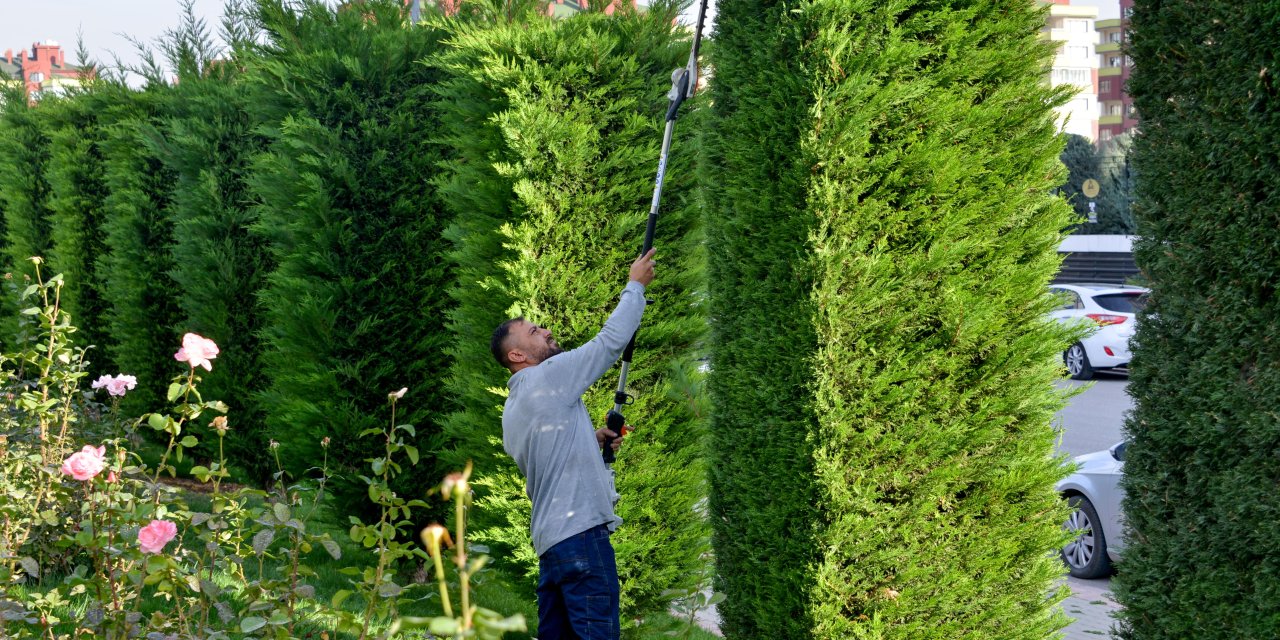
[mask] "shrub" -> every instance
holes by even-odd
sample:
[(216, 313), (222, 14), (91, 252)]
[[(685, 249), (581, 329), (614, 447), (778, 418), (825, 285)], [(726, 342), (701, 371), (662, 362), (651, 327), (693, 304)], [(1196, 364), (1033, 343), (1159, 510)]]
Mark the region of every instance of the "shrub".
[[(645, 14), (589, 14), (558, 21), (536, 20), (517, 25), (452, 23), (451, 47), (432, 62), (447, 74), (439, 89), (450, 158), (438, 183), (455, 220), (448, 231), (457, 268), (456, 307), (447, 317), (453, 340), (449, 388), (462, 407), (444, 422), (452, 443), (452, 463), (472, 458), (481, 477), (475, 537), (514, 561), (516, 572), (532, 577), (538, 565), (529, 542), (529, 504), (519, 472), (501, 448), (500, 413), (507, 374), (488, 353), (489, 335), (502, 320), (522, 314), (553, 329), (562, 345), (580, 344), (595, 335), (616, 303), (627, 264), (637, 256), (649, 204), (672, 68), (683, 66), (688, 54), (687, 35), (671, 29), (674, 7), (657, 4)], [(698, 297), (702, 265), (698, 212), (691, 202), (692, 126), (686, 117), (679, 123), (656, 242), (662, 266), (639, 337), (629, 384), (637, 402), (626, 413), (638, 430), (628, 437), (616, 464), (619, 515), (626, 521), (613, 536), (622, 584), (623, 620), (633, 618), (666, 605), (665, 589), (687, 586), (695, 580), (707, 526), (695, 506), (704, 493), (701, 459), (702, 416), (696, 412), (698, 380), (693, 368), (705, 321)], [(618, 381), (612, 372), (585, 395), (588, 411), (602, 421)]]
[[(374, 566), (347, 566), (350, 588), (318, 599), (308, 558), (314, 548), (340, 559), (343, 548), (326, 533), (316, 533), (310, 523), (324, 492), (328, 462), (321, 458), (319, 482), (287, 485), (279, 479), (269, 492), (243, 487), (227, 492), (225, 456), (209, 466), (193, 466), (191, 474), (211, 490), (208, 512), (192, 507), (170, 483), (185, 451), (198, 444), (197, 434), (221, 442), (228, 430), (225, 403), (201, 398), (199, 373), (217, 364), (215, 343), (194, 334), (184, 336), (181, 354), (185, 372), (175, 377), (165, 397), (174, 405), (171, 412), (143, 414), (128, 429), (144, 425), (162, 434), (168, 442), (155, 468), (139, 463), (119, 430), (101, 445), (76, 446), (90, 438), (93, 411), (86, 412), (80, 387), (84, 374), (83, 354), (69, 339), (74, 330), (59, 303), (63, 277), (40, 280), (37, 260), (36, 284), (25, 292), (25, 314), (37, 318), (40, 333), (21, 351), (0, 356), (0, 417), (0, 547), (6, 551), (0, 562), (0, 635), (6, 638), (69, 637), (303, 637), (301, 630), (311, 623), (364, 639), (385, 628), (384, 637), (395, 637), (399, 629), (427, 626), (436, 636), (501, 638), (506, 630), (523, 630), (523, 620), (474, 606), (465, 587), (486, 561), (457, 552), (463, 611), (455, 620), (444, 587), (438, 539), (432, 549), (441, 583), (443, 617), (427, 618), (417, 595), (425, 584), (397, 585), (390, 568), (403, 559), (427, 560), (430, 556), (407, 539), (423, 501), (400, 498), (388, 487), (407, 453), (413, 426), (398, 422), (394, 395), (388, 425), (370, 430), (383, 447), (364, 482), (378, 514), (374, 523), (352, 519), (351, 539), (369, 549)], [(446, 479), (456, 505), (458, 540), (463, 541), (465, 503), (470, 500), (464, 473)], [(128, 381), (105, 386), (114, 398), (129, 392)], [(116, 402), (106, 422), (119, 422)], [(349, 601), (361, 609), (340, 608)]]
[[(49, 244), (49, 189), (47, 172), (50, 152), (47, 122), (43, 116), (44, 112), (27, 101), (24, 87), (6, 87), (0, 95), (0, 213), (3, 217), (3, 268), (6, 273), (11, 273), (15, 283), (25, 287), (32, 272), (28, 257), (46, 255)], [(17, 308), (0, 307), (0, 343), (11, 346), (16, 343), (18, 329)], [(4, 296), (3, 305), (15, 302), (11, 296)]]
[[(369, 2), (334, 10), (319, 2), (284, 3), (263, 1), (257, 11), (267, 38), (250, 69), (251, 101), (270, 140), (269, 150), (255, 161), (248, 184), (259, 203), (252, 229), (268, 245), (273, 266), (259, 295), (265, 314), (262, 337), (268, 429), (281, 443), (285, 465), (296, 475), (315, 464), (317, 435), (331, 436), (336, 475), (333, 487), (352, 510), (367, 504), (365, 488), (354, 474), (368, 454), (356, 436), (375, 425), (370, 398), (408, 386), (414, 407), (404, 418), (419, 427), (411, 443), (425, 460), (422, 474), (439, 476), (435, 458), (442, 441), (436, 421), (447, 407), (442, 381), (448, 364), (447, 335), (443, 326), (449, 270), (443, 257), (442, 208), (429, 182), (440, 155), (429, 92), (438, 72), (416, 62), (437, 51), (439, 32), (429, 28), (406, 28), (396, 2)], [(422, 490), (415, 479), (402, 476), (394, 486), (404, 496)]]
[(47, 258), (50, 270), (66, 275), (67, 283), (62, 292), (62, 307), (82, 330), (78, 340), (83, 346), (96, 348), (99, 353), (93, 360), (98, 373), (107, 373), (113, 368), (105, 352), (110, 343), (103, 318), (108, 306), (101, 289), (102, 278), (96, 261), (106, 252), (104, 225), (106, 216), (105, 201), (108, 193), (104, 145), (121, 103), (128, 100), (127, 87), (100, 80), (60, 97), (52, 97), (41, 108), (49, 123), (50, 154), (47, 172), (49, 187), (49, 246)]
[(1135, 2), (1130, 51), (1137, 69), (1129, 89), (1143, 122), (1132, 149), (1137, 182), (1134, 210), (1139, 226), (1134, 258), (1151, 282), (1150, 302), (1140, 316), (1129, 389), (1136, 405), (1125, 426), (1130, 441), (1125, 463), (1126, 552), (1115, 584), (1121, 612), (1120, 638), (1274, 638), (1280, 631), (1280, 534), (1275, 515), (1280, 503), (1273, 486), (1280, 473), (1280, 427), (1275, 410), (1280, 397), (1280, 302), (1277, 298), (1280, 228), (1275, 217), (1280, 166), (1275, 140), (1279, 127), (1274, 58), (1280, 35), (1273, 27), (1280, 16), (1275, 5), (1213, 1), (1188, 4)]
[(177, 175), (170, 212), (173, 228), (171, 277), (181, 295), (175, 299), (182, 326), (215, 340), (223, 351), (219, 354), (224, 366), (205, 375), (205, 389), (214, 397), (226, 397), (237, 423), (226, 439), (227, 455), (250, 476), (265, 481), (274, 469), (267, 448), (266, 408), (258, 395), (268, 386), (261, 366), (263, 315), (258, 299), (271, 264), (264, 240), (250, 231), (258, 216), (248, 186), (254, 157), (263, 151), (265, 140), (255, 129), (257, 125), (245, 78), (231, 64), (206, 65), (173, 89), (185, 112), (166, 121), (163, 136), (155, 141), (167, 167)]
[(782, 6), (771, 2), (725, 4), (717, 16), (709, 188), (713, 391), (712, 510), (725, 635), (740, 638), (1003, 638), (1047, 636), (1066, 622), (1055, 606), (1062, 567), (1053, 556), (1065, 512), (1052, 486), (1061, 475), (1050, 421), (1063, 400), (1052, 386), (1065, 336), (1046, 321), (1045, 285), (1058, 267), (1055, 251), (1070, 208), (1048, 192), (1063, 178), (1052, 108), (1066, 97), (1042, 83), (1050, 50), (1038, 38), (1044, 15), (1028, 3), (965, 1), (910, 5), (834, 0)]
[(112, 338), (105, 350), (120, 371), (129, 371), (138, 378), (138, 387), (124, 398), (124, 407), (133, 414), (158, 405), (164, 397), (173, 369), (173, 356), (169, 349), (178, 335), (173, 328), (179, 293), (168, 273), (173, 264), (170, 248), (174, 238), (170, 211), (174, 195), (175, 173), (165, 165), (148, 138), (155, 135), (156, 128), (178, 105), (168, 86), (152, 84), (142, 91), (117, 93), (113, 124), (106, 126), (101, 145), (104, 169), (101, 231), (104, 244), (94, 266), (100, 280), (98, 287), (104, 306), (101, 320)]

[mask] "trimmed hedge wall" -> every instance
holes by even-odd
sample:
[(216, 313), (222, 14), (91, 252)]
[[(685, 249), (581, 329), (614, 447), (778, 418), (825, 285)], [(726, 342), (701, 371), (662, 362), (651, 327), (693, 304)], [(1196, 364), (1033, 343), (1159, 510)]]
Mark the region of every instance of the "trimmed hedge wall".
[(204, 395), (228, 402), (232, 427), (225, 441), (227, 457), (251, 477), (267, 480), (276, 467), (269, 454), (266, 416), (268, 409), (258, 396), (268, 381), (261, 367), (263, 313), (258, 298), (271, 264), (264, 241), (250, 230), (257, 218), (248, 187), (253, 159), (265, 149), (265, 139), (258, 133), (243, 75), (222, 64), (175, 87), (176, 98), (184, 105), (185, 116), (168, 121), (163, 139), (159, 141), (167, 164), (177, 176), (171, 216), (173, 226), (172, 267), (169, 274), (181, 295), (177, 299), (178, 311), (174, 323), (182, 332), (191, 331), (214, 340), (219, 346), (218, 366), (211, 372), (202, 372)]
[(1019, 638), (1048, 636), (1067, 622), (1056, 606), (1062, 567), (1056, 556), (1065, 510), (1052, 485), (1065, 471), (1054, 456), (1053, 414), (1064, 402), (1053, 386), (1066, 336), (1044, 318), (1051, 306), (1044, 289), (1059, 264), (1055, 251), (1071, 209), (1048, 192), (1065, 178), (1052, 108), (1067, 96), (1042, 84), (1050, 49), (1038, 39), (1044, 13), (1029, 3), (992, 0), (886, 4), (852, 0), (821, 0), (795, 6), (769, 2), (739, 2), (720, 5), (715, 64), (710, 246), (712, 270), (713, 514), (724, 632), (734, 638)]
[[(43, 112), (29, 105), (23, 90), (7, 86), (0, 95), (0, 213), (3, 217), (3, 250), (0, 255), (5, 273), (11, 273), (15, 286), (26, 287), (23, 277), (34, 274), (33, 265), (27, 260), (33, 256), (46, 256), (49, 244), (49, 187), (47, 175), (50, 151), (47, 122), (43, 118)], [(0, 303), (4, 316), (0, 321), (0, 342), (12, 347), (19, 326), (17, 302), (7, 294)]]
[(1135, 3), (1130, 51), (1136, 70), (1129, 87), (1143, 123), (1133, 145), (1133, 168), (1140, 176), (1133, 210), (1139, 226), (1134, 258), (1152, 284), (1150, 302), (1139, 318), (1129, 391), (1136, 405), (1125, 426), (1130, 440), (1123, 479), (1128, 545), (1114, 585), (1122, 606), (1120, 637), (1147, 640), (1189, 638), (1200, 640), (1280, 637), (1280, 495), (1275, 491), (1280, 472), (1280, 300), (1275, 293), (1280, 282), (1280, 158), (1275, 141), (1280, 130), (1280, 89), (1275, 78), (1280, 38), (1280, 6), (1215, 0), (1189, 4), (1140, 0)]
[(247, 182), (258, 205), (252, 229), (267, 243), (273, 266), (259, 295), (264, 311), (262, 368), (267, 387), (260, 400), (269, 409), (266, 422), (292, 472), (300, 474), (321, 462), (321, 438), (332, 437), (328, 458), (338, 476), (331, 485), (344, 505), (369, 505), (365, 486), (355, 476), (377, 449), (375, 441), (359, 436), (367, 429), (380, 428), (390, 416), (386, 394), (408, 386), (397, 420), (417, 426), (415, 443), (424, 463), (392, 484), (400, 494), (418, 497), (447, 471), (435, 462), (444, 441), (437, 422), (450, 406), (441, 383), (450, 360), (444, 320), (450, 271), (444, 256), (443, 210), (429, 181), (441, 156), (429, 89), (437, 80), (437, 71), (418, 62), (439, 50), (439, 31), (426, 27), (406, 28), (396, 2), (367, 2), (334, 11), (320, 2), (282, 3), (263, 0), (258, 13), (268, 38), (250, 69), (251, 102), (270, 141), (268, 151), (254, 162)]
[(181, 341), (173, 327), (179, 294), (168, 272), (172, 266), (170, 248), (173, 238), (170, 208), (175, 189), (175, 174), (164, 162), (149, 139), (154, 137), (160, 120), (180, 107), (168, 86), (154, 84), (142, 91), (121, 93), (115, 103), (116, 119), (107, 129), (103, 145), (104, 166), (103, 249), (95, 264), (100, 280), (91, 283), (105, 303), (103, 323), (112, 340), (105, 350), (120, 371), (137, 377), (138, 386), (123, 398), (122, 409), (135, 415), (154, 410), (163, 405), (170, 379), (182, 372), (182, 364), (172, 359)]
[[(689, 40), (671, 29), (674, 7), (654, 7), (645, 15), (581, 15), (568, 19), (498, 27), (452, 22), (451, 47), (433, 62), (448, 78), (439, 88), (451, 158), (437, 183), (456, 220), (449, 230), (458, 277), (448, 325), (454, 335), (449, 389), (462, 406), (445, 421), (454, 466), (472, 458), (477, 466), (478, 503), (474, 535), (495, 549), (495, 556), (530, 577), (538, 564), (529, 542), (529, 503), (519, 471), (502, 450), (500, 414), (508, 375), (487, 352), (490, 333), (501, 321), (519, 314), (551, 328), (566, 348), (588, 341), (601, 327), (626, 281), (626, 267), (638, 254), (651, 196), (671, 71), (687, 60)], [(625, 521), (613, 538), (623, 587), (623, 620), (665, 607), (664, 589), (691, 586), (697, 579), (698, 556), (706, 549), (706, 525), (695, 505), (703, 494), (701, 455), (702, 418), (697, 412), (697, 380), (690, 377), (705, 322), (699, 294), (703, 258), (698, 248), (700, 221), (692, 200), (695, 114), (679, 121), (657, 242), (661, 273), (647, 294), (652, 301), (640, 332), (629, 387), (637, 400), (627, 414), (638, 430), (628, 437), (615, 466), (620, 515)], [(617, 382), (616, 368), (586, 394), (588, 409), (602, 424)]]
[(74, 339), (77, 345), (95, 348), (89, 354), (91, 379), (100, 374), (116, 374), (108, 355), (110, 335), (105, 320), (107, 305), (100, 288), (102, 278), (96, 262), (106, 251), (104, 225), (107, 190), (104, 148), (109, 127), (121, 102), (129, 99), (125, 89), (105, 82), (95, 82), (64, 97), (52, 97), (40, 110), (48, 124), (50, 148), (47, 176), (49, 187), (48, 210), (49, 231), (46, 274), (63, 274), (65, 283), (61, 289), (62, 308), (66, 310), (77, 329)]

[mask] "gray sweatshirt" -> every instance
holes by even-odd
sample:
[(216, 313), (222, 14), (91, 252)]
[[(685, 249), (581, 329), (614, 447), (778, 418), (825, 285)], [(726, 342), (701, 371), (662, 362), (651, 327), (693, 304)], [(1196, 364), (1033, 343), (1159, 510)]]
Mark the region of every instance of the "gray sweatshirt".
[(632, 280), (624, 289), (619, 303), (597, 336), (581, 347), (557, 355), (513, 374), (508, 382), (509, 393), (502, 417), (504, 447), (526, 478), (526, 491), (533, 504), (531, 528), (534, 548), (539, 557), (560, 541), (604, 523), (612, 532), (622, 522), (612, 508), (618, 496), (614, 488), (612, 476), (604, 463), (582, 395), (619, 357), (639, 325), (645, 305), (644, 286)]

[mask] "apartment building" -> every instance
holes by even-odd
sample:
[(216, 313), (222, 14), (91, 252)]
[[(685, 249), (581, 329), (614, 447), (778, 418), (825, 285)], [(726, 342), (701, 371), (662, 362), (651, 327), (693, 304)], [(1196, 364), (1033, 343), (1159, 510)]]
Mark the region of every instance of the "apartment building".
[(1098, 142), (1104, 143), (1115, 137), (1133, 130), (1138, 124), (1136, 111), (1126, 89), (1133, 67), (1131, 59), (1124, 53), (1129, 25), (1129, 20), (1133, 11), (1133, 0), (1120, 0), (1120, 18), (1097, 21), (1096, 26), (1099, 36), (1097, 51), (1099, 60), (1098, 79), (1098, 97), (1100, 108)]
[(1080, 135), (1092, 141), (1098, 140), (1098, 79), (1099, 63), (1097, 49), (1099, 35), (1095, 27), (1098, 15), (1097, 7), (1071, 5), (1069, 0), (1049, 0), (1049, 11), (1043, 31), (1044, 37), (1058, 45), (1049, 78), (1051, 86), (1072, 86), (1077, 92), (1071, 102), (1058, 109), (1060, 126), (1065, 133)]

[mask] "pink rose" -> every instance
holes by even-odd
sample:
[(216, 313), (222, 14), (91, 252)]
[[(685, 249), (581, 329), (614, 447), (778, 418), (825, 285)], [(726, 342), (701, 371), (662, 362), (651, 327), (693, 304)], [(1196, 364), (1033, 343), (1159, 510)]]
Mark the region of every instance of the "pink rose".
[(191, 367), (203, 366), (207, 371), (211, 371), (211, 359), (216, 358), (219, 352), (217, 345), (212, 341), (193, 333), (186, 333), (183, 338), (183, 346), (175, 354), (175, 360), (188, 362)]
[(140, 548), (144, 553), (161, 553), (165, 546), (177, 535), (177, 528), (174, 523), (162, 520), (152, 520), (148, 525), (139, 530), (138, 537)]
[(109, 394), (113, 396), (124, 396), (127, 391), (136, 387), (137, 381), (135, 376), (121, 374), (117, 376), (102, 376), (92, 384), (92, 389), (97, 389), (106, 388)]
[(67, 458), (61, 468), (61, 472), (65, 475), (70, 475), (80, 481), (88, 481), (98, 475), (105, 468), (105, 446), (94, 447), (86, 444), (81, 451), (73, 454)]

